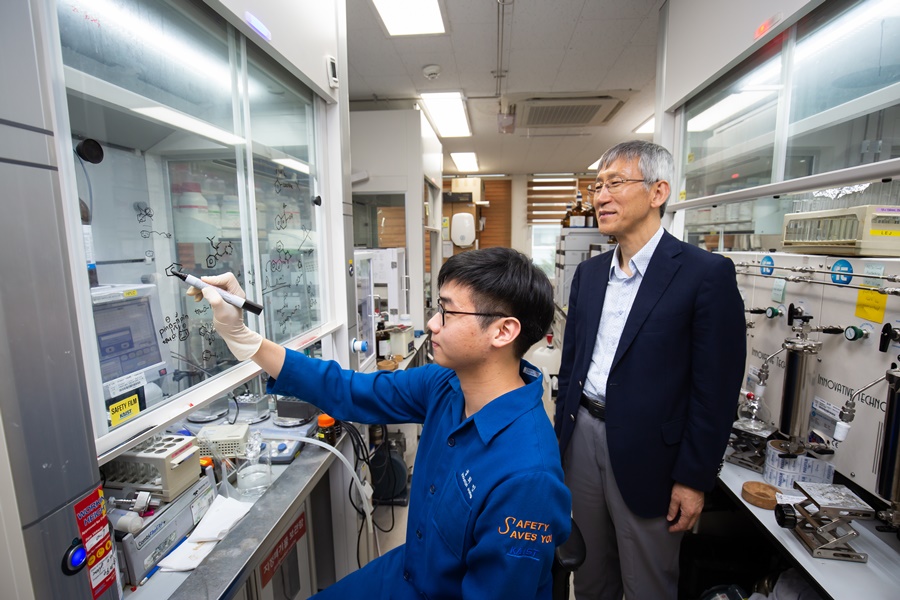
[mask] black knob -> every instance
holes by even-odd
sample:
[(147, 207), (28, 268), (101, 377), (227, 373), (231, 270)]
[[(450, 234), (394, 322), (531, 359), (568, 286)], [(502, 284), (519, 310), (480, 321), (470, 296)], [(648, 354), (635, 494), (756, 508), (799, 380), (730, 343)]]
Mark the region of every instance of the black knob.
[(781, 528), (792, 529), (796, 527), (797, 523), (797, 516), (796, 511), (791, 504), (777, 504), (774, 509), (776, 521)]
[(321, 206), (322, 202), (321, 196), (317, 196), (313, 198), (312, 202), (317, 206)]
[(793, 321), (798, 320), (802, 322), (808, 322), (813, 319), (813, 315), (806, 315), (802, 307), (798, 306), (795, 307), (794, 304), (790, 304), (788, 310), (787, 318), (788, 326), (793, 326)]
[(886, 353), (890, 345), (891, 341), (896, 340), (900, 335), (900, 330), (894, 329), (890, 323), (885, 323), (882, 329), (879, 345), (879, 350)]
[(747, 312), (751, 314), (766, 314), (767, 309), (763, 308), (753, 308), (749, 309), (746, 309), (746, 313)]
[(837, 326), (827, 326), (822, 328), (822, 333), (827, 334), (843, 334), (845, 330), (841, 327)]

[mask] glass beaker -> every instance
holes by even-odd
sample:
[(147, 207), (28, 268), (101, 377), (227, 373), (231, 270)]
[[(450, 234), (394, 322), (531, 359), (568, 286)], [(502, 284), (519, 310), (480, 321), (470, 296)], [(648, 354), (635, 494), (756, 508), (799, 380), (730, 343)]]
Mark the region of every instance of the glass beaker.
[(239, 494), (247, 498), (257, 497), (266, 491), (273, 479), (270, 453), (263, 441), (261, 433), (257, 431), (252, 431), (248, 438), (245, 451), (245, 459), (237, 469), (237, 475), (236, 486)]

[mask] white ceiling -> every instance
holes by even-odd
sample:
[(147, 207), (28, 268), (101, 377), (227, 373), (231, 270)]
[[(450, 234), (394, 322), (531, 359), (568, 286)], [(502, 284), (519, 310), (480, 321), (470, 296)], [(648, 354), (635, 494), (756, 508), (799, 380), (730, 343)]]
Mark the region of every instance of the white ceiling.
[[(421, 92), (461, 90), (465, 96), (473, 137), (442, 139), (445, 175), (458, 173), (449, 152), (476, 151), (481, 173), (524, 174), (554, 172), (583, 172), (609, 147), (625, 139), (653, 137), (633, 133), (654, 111), (658, 11), (664, 0), (506, 0), (502, 68), (507, 71), (498, 99), (496, 78), (498, 35), (498, 0), (440, 0), (447, 34), (389, 38), (371, 0), (347, 0), (348, 22), (349, 90), (352, 109), (409, 107)], [(624, 100), (624, 104), (605, 126), (561, 129), (518, 129), (512, 134), (499, 134), (496, 118), (502, 104), (528, 97), (546, 97), (556, 95), (589, 96), (607, 95)], [(424, 65), (438, 64), (442, 71), (438, 79), (429, 82), (422, 73)]]

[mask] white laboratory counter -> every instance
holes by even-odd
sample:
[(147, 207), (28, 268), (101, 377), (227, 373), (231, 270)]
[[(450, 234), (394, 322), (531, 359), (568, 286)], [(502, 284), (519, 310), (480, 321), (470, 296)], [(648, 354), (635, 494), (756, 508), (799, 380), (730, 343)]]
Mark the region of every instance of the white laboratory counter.
[(741, 488), (746, 481), (763, 481), (760, 474), (726, 462), (719, 477), (721, 483), (739, 503), (747, 509), (775, 540), (825, 593), (835, 600), (855, 600), (863, 598), (870, 600), (893, 600), (900, 597), (900, 541), (895, 533), (881, 533), (874, 528), (882, 522), (875, 520), (854, 520), (851, 525), (860, 535), (850, 543), (854, 549), (868, 555), (868, 561), (864, 563), (814, 558), (791, 530), (780, 527), (776, 521), (774, 511), (760, 508), (749, 504), (741, 496)]

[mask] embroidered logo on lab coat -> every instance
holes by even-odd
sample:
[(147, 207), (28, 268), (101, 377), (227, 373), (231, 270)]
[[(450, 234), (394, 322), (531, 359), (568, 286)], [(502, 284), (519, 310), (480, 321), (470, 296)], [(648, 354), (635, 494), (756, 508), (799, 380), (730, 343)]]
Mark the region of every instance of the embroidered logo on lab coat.
[(475, 484), (473, 483), (473, 479), (470, 475), (470, 470), (466, 469), (464, 472), (460, 473), (460, 475), (463, 487), (466, 491), (470, 500), (473, 498), (473, 493), (476, 488)]
[(542, 543), (552, 543), (552, 535), (549, 531), (549, 523), (538, 522), (527, 520), (522, 520), (513, 516), (509, 516), (504, 519), (504, 523), (498, 528), (498, 532), (502, 535), (507, 535), (513, 539), (518, 539), (528, 541), (539, 541)]

